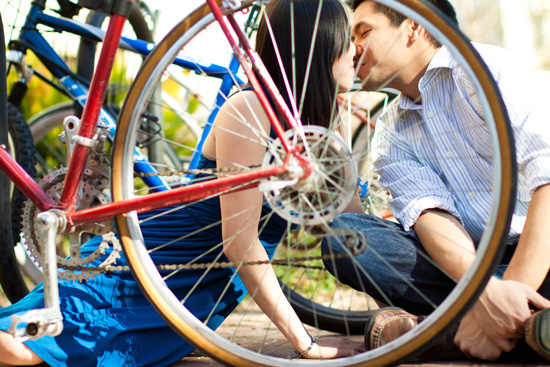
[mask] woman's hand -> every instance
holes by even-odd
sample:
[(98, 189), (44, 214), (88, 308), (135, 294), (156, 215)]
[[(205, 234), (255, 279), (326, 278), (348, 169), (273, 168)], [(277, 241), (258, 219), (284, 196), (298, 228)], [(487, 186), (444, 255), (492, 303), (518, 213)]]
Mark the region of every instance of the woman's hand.
[(359, 354), (365, 351), (365, 349), (363, 341), (356, 341), (347, 337), (328, 337), (326, 338), (318, 339), (313, 345), (311, 349), (304, 358), (313, 359), (328, 359), (345, 357)]

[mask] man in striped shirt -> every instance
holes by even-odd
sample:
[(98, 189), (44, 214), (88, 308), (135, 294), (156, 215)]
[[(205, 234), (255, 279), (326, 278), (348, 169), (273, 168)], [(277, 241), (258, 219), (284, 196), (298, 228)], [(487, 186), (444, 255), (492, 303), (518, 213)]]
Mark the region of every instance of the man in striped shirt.
[[(378, 301), (407, 310), (386, 310), (375, 315), (389, 326), (389, 320), (409, 320), (408, 327), (396, 324), (395, 328), (411, 329), (420, 321), (416, 316), (429, 314), (449, 293), (475, 260), (475, 250), (489, 221), (494, 172), (492, 143), (482, 106), (473, 84), (446, 47), (442, 47), (421, 25), (370, 0), (349, 1), (354, 13), (351, 35), (357, 49), (357, 72), (365, 90), (396, 89), (401, 94), (377, 122), (373, 145), (373, 168), (380, 176), (380, 184), (390, 191), (390, 210), (399, 223), (392, 223), (361, 213), (346, 213), (339, 216), (333, 225), (361, 230), (369, 240), (367, 250), (352, 261), (341, 257), (324, 262), (328, 269), (341, 281), (372, 296)], [(550, 329), (550, 237), (547, 233), (550, 223), (550, 131), (547, 117), (542, 114), (539, 96), (525, 87), (527, 72), (511, 63), (509, 55), (501, 48), (475, 44), (476, 48), (488, 66), (500, 89), (510, 117), (516, 145), (518, 172), (517, 200), (504, 259), (477, 302), (461, 321), (454, 342), (466, 356), (488, 360), (525, 354), (526, 348), (515, 347), (524, 343), (526, 321)], [(550, 335), (539, 335), (539, 343), (533, 335), (526, 339), (539, 355), (550, 361)], [(454, 7), (446, 0), (428, 0), (457, 25)], [(343, 251), (335, 240), (323, 241), (323, 252), (328, 253)], [(367, 349), (381, 345), (369, 345), (369, 338), (381, 331), (371, 328), (366, 338)], [(531, 311), (547, 309), (532, 316)], [(355, 263), (365, 268), (358, 271)]]

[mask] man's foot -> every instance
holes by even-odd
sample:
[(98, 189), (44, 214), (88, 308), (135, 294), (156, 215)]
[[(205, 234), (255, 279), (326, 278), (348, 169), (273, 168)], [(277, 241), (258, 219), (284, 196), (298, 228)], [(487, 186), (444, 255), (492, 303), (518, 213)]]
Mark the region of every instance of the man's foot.
[(525, 328), (525, 338), (529, 346), (547, 361), (550, 361), (550, 309), (544, 309), (546, 310), (539, 311), (535, 313), (527, 320)]
[[(409, 331), (415, 327), (427, 317), (425, 316), (416, 316), (396, 307), (386, 307), (373, 312), (367, 323), (365, 331), (365, 348), (368, 350), (377, 348), (394, 340)], [(439, 338), (426, 350), (414, 358), (415, 361), (431, 361), (440, 360), (463, 359), (467, 358), (454, 343), (453, 339), (456, 332), (456, 327), (452, 332)]]
[(418, 325), (420, 321), (418, 317), (407, 312), (400, 308), (394, 307), (387, 307), (374, 311), (371, 315), (365, 329), (365, 348), (368, 350), (375, 349), (396, 339)]

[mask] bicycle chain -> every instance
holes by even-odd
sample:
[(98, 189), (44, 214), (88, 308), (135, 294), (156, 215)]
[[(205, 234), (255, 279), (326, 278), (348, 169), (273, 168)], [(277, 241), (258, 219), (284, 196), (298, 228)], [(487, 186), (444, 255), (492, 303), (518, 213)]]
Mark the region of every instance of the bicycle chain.
[[(146, 178), (156, 176), (174, 176), (197, 175), (208, 175), (223, 176), (230, 175), (235, 173), (242, 172), (242, 168), (232, 168), (229, 167), (225, 168), (199, 169), (185, 169), (177, 171), (156, 172), (138, 173), (134, 173), (134, 177), (139, 178)], [(246, 167), (251, 169), (260, 168), (260, 165)]]
[[(188, 270), (215, 269), (233, 267), (243, 266), (262, 265), (270, 264), (273, 265), (286, 265), (293, 264), (293, 266), (318, 270), (325, 269), (322, 267), (318, 266), (296, 265), (297, 263), (310, 261), (336, 259), (345, 258), (351, 256), (348, 254), (341, 254), (316, 256), (310, 257), (302, 257), (291, 260), (262, 260), (239, 263), (231, 262), (209, 263), (179, 264), (156, 265), (157, 270), (173, 270), (171, 271)], [(58, 267), (71, 272), (77, 271), (103, 273), (111, 272), (130, 271), (130, 265), (120, 266), (113, 265), (96, 267), (74, 266), (70, 266), (63, 264), (59, 264)]]

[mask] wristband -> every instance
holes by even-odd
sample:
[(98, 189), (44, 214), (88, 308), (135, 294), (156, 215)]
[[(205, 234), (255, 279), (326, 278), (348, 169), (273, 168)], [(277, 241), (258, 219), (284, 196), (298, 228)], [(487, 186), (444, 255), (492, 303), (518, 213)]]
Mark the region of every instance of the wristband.
[(294, 358), (304, 358), (309, 353), (313, 346), (316, 342), (316, 338), (310, 335), (311, 339), (311, 342), (309, 346), (304, 351), (300, 352), (299, 353), (296, 349), (295, 351), (296, 357)]

